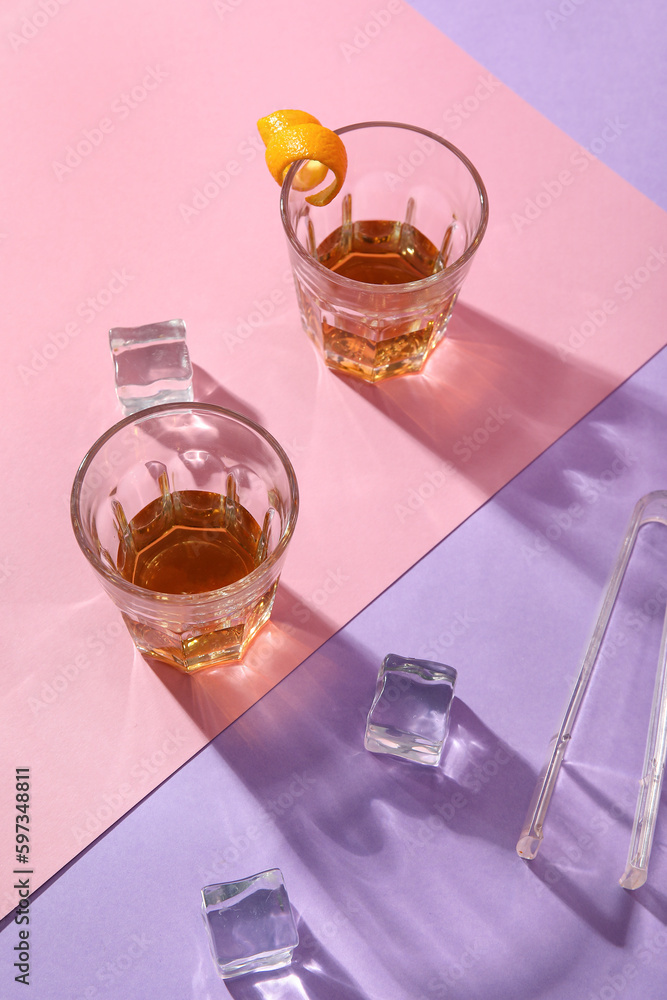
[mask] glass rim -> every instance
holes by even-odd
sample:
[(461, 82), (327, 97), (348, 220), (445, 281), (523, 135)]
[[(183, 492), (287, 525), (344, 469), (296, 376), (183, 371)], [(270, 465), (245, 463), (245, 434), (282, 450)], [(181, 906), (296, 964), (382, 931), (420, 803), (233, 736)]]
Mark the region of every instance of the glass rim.
[[(88, 449), (76, 472), (70, 498), (70, 516), (75, 537), (80, 548), (97, 573), (114, 586), (127, 594), (147, 600), (186, 606), (194, 604), (211, 603), (233, 597), (245, 590), (263, 575), (282, 557), (294, 532), (299, 509), (299, 495), (297, 479), (293, 466), (283, 447), (269, 431), (248, 417), (215, 404), (194, 402), (178, 402), (149, 407), (126, 416), (106, 430)], [(190, 594), (172, 594), (141, 587), (125, 579), (117, 572), (113, 572), (101, 559), (97, 551), (88, 541), (80, 512), (80, 503), (85, 477), (92, 463), (103, 447), (120, 431), (129, 426), (157, 416), (201, 411), (232, 419), (236, 423), (244, 425), (264, 440), (279, 458), (288, 479), (290, 508), (288, 517), (275, 549), (257, 567), (240, 579), (222, 588)]]
[[(489, 207), (487, 190), (479, 172), (472, 162), (460, 149), (443, 137), (419, 126), (393, 121), (367, 121), (344, 126), (332, 131), (341, 136), (348, 132), (373, 128), (388, 128), (401, 129), (423, 135), (449, 150), (463, 163), (474, 181), (480, 199), (481, 217), (473, 238), (466, 250), (442, 271), (411, 282), (397, 283), (390, 288), (391, 292), (397, 293), (416, 288), (420, 289), (436, 283), (460, 270), (472, 257), (480, 245), (488, 224)], [(387, 286), (358, 281), (339, 274), (327, 268), (308, 253), (298, 239), (287, 210), (293, 179), (300, 168), (307, 160), (298, 160), (290, 166), (281, 186), (280, 199), (280, 208), (282, 224), (291, 246), (308, 265), (325, 274), (333, 281), (348, 289), (363, 287), (369, 289), (387, 288)]]

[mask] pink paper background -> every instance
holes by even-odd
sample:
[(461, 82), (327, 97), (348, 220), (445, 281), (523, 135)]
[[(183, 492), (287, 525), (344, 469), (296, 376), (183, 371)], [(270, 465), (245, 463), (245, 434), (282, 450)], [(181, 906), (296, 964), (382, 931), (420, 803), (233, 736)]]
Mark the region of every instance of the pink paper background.
[[(32, 38), (17, 42), (27, 7), (16, 4), (2, 14), (6, 87), (0, 97), (0, 122), (6, 141), (0, 220), (6, 353), (2, 566), (7, 668), (2, 700), (1, 810), (11, 811), (13, 768), (30, 765), (33, 776), (35, 889), (300, 662), (665, 344), (664, 213), (600, 163), (584, 160), (578, 147), (404, 4), (393, 3), (387, 23), (370, 33), (375, 7), (350, 0), (319, 10), (316, 24), (302, 0), (258, 11), (250, 1), (189, 6), (153, 3), (63, 8)], [(187, 678), (140, 658), (73, 542), (67, 503), (75, 468), (92, 441), (120, 416), (113, 393), (107, 329), (181, 316), (186, 320), (198, 396), (256, 417), (283, 443), (296, 466), (303, 507), (274, 619), (244, 665)], [(253, 123), (268, 110), (304, 106), (332, 126), (373, 118), (411, 121), (447, 136), (468, 154), (485, 178), (492, 208), (489, 230), (444, 343), (423, 377), (364, 388), (326, 373), (300, 328), (278, 214), (278, 191), (263, 164)], [(13, 904), (11, 860), (4, 856), (0, 899), (6, 912)], [(386, 86), (386, 66), (394, 63), (420, 87)], [(64, 171), (67, 148), (83, 143), (81, 162)]]

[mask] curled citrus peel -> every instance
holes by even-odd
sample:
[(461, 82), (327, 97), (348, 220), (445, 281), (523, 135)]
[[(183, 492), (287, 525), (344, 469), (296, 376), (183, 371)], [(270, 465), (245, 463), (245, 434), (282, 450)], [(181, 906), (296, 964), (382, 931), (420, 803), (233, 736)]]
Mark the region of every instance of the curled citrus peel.
[(285, 175), (292, 163), (301, 160), (308, 161), (299, 171), (293, 185), (296, 190), (304, 191), (311, 190), (324, 180), (330, 169), (334, 175), (334, 181), (327, 187), (305, 199), (312, 205), (321, 206), (328, 204), (340, 190), (344, 182), (347, 168), (347, 155), (342, 141), (336, 133), (324, 127), (314, 116), (300, 110), (288, 109), (275, 112), (259, 120), (257, 124), (260, 135), (266, 147), (266, 162), (270, 172), (278, 184), (282, 184)]

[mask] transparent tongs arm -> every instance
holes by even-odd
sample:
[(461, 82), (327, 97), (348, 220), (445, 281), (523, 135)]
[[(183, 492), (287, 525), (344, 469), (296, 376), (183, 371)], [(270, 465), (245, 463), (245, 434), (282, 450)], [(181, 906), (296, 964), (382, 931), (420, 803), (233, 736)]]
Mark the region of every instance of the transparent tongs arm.
[[(582, 702), (632, 553), (640, 527), (649, 520), (667, 521), (667, 492), (659, 491), (645, 496), (636, 504), (609, 582), (594, 630), (579, 673), (576, 679), (558, 731), (550, 741), (545, 762), (539, 775), (516, 848), (518, 855), (530, 861), (536, 857), (543, 838), (543, 829), (546, 816), (566, 750)], [(659, 507), (659, 514), (652, 513), (654, 505)]]
[(649, 862), (659, 807), (667, 750), (667, 610), (663, 628), (642, 774), (626, 868), (619, 882), (623, 888), (636, 889), (646, 882)]

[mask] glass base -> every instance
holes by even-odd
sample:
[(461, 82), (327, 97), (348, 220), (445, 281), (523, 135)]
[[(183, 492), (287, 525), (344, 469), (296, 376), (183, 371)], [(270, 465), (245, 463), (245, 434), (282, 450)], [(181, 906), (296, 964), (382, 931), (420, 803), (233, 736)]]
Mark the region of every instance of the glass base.
[(316, 318), (317, 312), (311, 308), (304, 311), (304, 295), (300, 295), (304, 329), (313, 342), (328, 368), (368, 383), (375, 383), (401, 376), (420, 373), (436, 348), (444, 338), (447, 326), (452, 314), (456, 295), (446, 304), (440, 314), (421, 328), (409, 330), (390, 337), (387, 331), (382, 339), (371, 339), (363, 335), (362, 328), (355, 322), (355, 333), (335, 326), (322, 319), (320, 324)]
[(242, 659), (259, 632), (270, 620), (277, 584), (277, 580), (251, 612), (245, 622), (216, 628), (214, 624), (196, 633), (190, 631), (178, 633), (165, 628), (133, 621), (126, 613), (122, 615), (136, 647), (141, 653), (167, 664), (184, 673), (193, 673), (203, 669), (238, 662)]
[(322, 350), (318, 344), (327, 368), (369, 383), (375, 383), (408, 374), (415, 374), (421, 372), (432, 352), (433, 347), (418, 356), (403, 358), (379, 365), (370, 365), (344, 355), (328, 346)]

